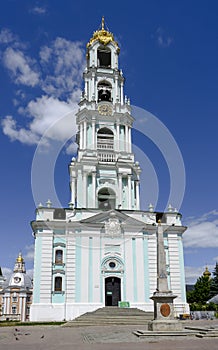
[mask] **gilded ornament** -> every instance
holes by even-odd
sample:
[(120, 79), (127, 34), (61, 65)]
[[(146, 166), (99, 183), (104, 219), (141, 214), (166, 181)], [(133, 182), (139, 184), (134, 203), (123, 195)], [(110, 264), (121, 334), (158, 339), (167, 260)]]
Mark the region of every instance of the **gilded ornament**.
[(102, 115), (112, 115), (113, 111), (112, 107), (106, 104), (101, 104), (98, 108), (99, 113)]
[(113, 42), (118, 49), (119, 50), (118, 44), (114, 39), (114, 37), (112, 33), (106, 30), (105, 31), (104, 24), (104, 17), (102, 17), (102, 27), (100, 30), (96, 31), (93, 33), (93, 37), (90, 40), (87, 45), (87, 47), (89, 47), (91, 46), (93, 42), (98, 41), (105, 46), (109, 44), (111, 42)]

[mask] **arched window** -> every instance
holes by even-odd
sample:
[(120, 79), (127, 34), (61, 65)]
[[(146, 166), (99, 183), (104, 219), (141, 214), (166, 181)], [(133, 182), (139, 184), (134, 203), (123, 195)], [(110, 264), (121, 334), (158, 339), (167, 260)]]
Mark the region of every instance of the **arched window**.
[(115, 192), (110, 188), (105, 188), (107, 187), (100, 189), (98, 193), (98, 206), (100, 209), (107, 210), (114, 209), (115, 207), (116, 201), (116, 197)]
[(97, 148), (100, 149), (109, 149), (113, 150), (114, 146), (114, 135), (112, 131), (110, 129), (106, 128), (102, 128), (98, 131), (97, 136)]
[(60, 276), (56, 277), (55, 278), (55, 286), (54, 290), (57, 292), (63, 291), (62, 290), (62, 277), (58, 277)]
[(109, 68), (111, 67), (111, 52), (109, 48), (108, 47), (100, 46), (97, 51), (97, 55), (98, 67)]
[(59, 249), (57, 251), (56, 249), (55, 256), (55, 264), (62, 264), (63, 262), (63, 251)]
[(98, 84), (97, 88), (98, 90), (98, 102), (102, 101), (106, 101), (110, 102), (112, 101), (111, 97), (111, 93), (112, 87), (110, 83), (106, 81), (100, 81)]

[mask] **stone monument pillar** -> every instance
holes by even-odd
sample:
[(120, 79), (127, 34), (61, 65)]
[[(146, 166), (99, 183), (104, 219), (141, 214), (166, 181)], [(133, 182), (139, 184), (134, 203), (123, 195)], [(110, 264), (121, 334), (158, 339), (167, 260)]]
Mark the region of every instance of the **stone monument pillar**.
[(159, 219), (157, 229), (157, 288), (152, 297), (151, 298), (154, 302), (154, 320), (148, 324), (148, 329), (154, 331), (177, 331), (182, 329), (182, 325), (174, 317), (174, 310), (173, 301), (177, 296), (172, 293), (168, 288), (167, 274), (166, 267), (166, 260), (164, 247), (163, 226)]

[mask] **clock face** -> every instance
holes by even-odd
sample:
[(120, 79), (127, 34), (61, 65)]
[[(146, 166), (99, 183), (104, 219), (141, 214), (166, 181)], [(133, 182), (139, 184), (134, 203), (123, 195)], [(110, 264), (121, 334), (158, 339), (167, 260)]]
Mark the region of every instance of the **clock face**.
[(98, 108), (99, 113), (102, 115), (112, 115), (112, 107), (107, 104), (101, 104)]
[(21, 280), (21, 278), (16, 276), (15, 278), (14, 276), (14, 283), (18, 284)]

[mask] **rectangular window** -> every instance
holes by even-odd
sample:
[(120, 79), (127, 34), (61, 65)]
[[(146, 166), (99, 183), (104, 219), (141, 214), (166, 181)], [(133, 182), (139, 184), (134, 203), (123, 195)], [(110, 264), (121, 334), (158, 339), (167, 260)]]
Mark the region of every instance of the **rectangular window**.
[(17, 297), (13, 297), (12, 300), (13, 302), (17, 302)]
[(12, 314), (16, 314), (17, 313), (17, 309), (16, 306), (12, 306)]
[(55, 277), (55, 292), (61, 292), (62, 290), (62, 277)]
[(55, 255), (55, 264), (63, 264), (63, 251), (61, 250), (56, 250)]

